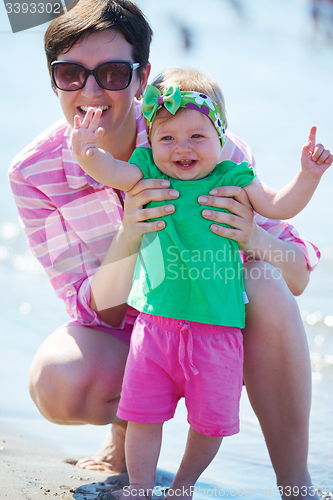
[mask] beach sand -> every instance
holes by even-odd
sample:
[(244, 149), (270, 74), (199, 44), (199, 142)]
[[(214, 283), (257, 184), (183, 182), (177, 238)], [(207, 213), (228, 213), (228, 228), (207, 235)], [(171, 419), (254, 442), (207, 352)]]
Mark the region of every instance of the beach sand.
[[(44, 500), (48, 498), (57, 499), (96, 500), (113, 500), (112, 491), (117, 490), (129, 484), (127, 474), (113, 474), (85, 470), (75, 467), (76, 459), (65, 458), (64, 454), (47, 445), (43, 442), (30, 437), (28, 429), (19, 431), (9, 422), (1, 420), (0, 457), (0, 500)], [(170, 486), (173, 475), (158, 468), (155, 486), (166, 487)], [(330, 491), (321, 495), (322, 500), (333, 500), (333, 495)], [(154, 500), (164, 497), (159, 494)], [(233, 498), (240, 498), (240, 496), (233, 494)], [(208, 500), (208, 496), (203, 496), (204, 500)], [(200, 498), (195, 493), (194, 498)]]
[[(128, 473), (113, 474), (95, 471), (84, 470), (75, 466), (77, 458), (67, 457), (62, 453), (44, 442), (30, 436), (29, 425), (25, 429), (19, 429), (10, 422), (0, 419), (1, 430), (0, 443), (0, 500), (44, 500), (48, 498), (87, 500), (112, 500), (111, 492), (120, 489), (129, 484)], [(169, 487), (172, 481), (173, 475), (158, 468), (156, 475), (156, 481), (155, 486), (162, 487)], [(162, 492), (158, 492), (158, 497), (162, 498)]]
[(49, 498), (61, 498), (65, 499), (74, 498), (78, 500), (92, 499), (107, 500), (111, 499), (110, 491), (120, 488), (128, 484), (128, 474), (118, 474), (111, 476), (105, 473), (94, 471), (88, 471), (78, 468), (67, 462), (63, 455), (55, 449), (33, 439), (24, 431), (18, 432), (11, 425), (1, 422), (0, 459), (0, 498), (8, 500), (32, 499), (39, 500)]

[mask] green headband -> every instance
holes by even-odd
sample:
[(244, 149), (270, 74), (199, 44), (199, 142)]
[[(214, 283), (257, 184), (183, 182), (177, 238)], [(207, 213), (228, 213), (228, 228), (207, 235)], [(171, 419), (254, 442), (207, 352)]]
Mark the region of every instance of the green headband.
[(180, 91), (178, 84), (174, 82), (161, 93), (155, 86), (148, 85), (145, 92), (142, 105), (142, 112), (147, 122), (148, 132), (148, 136), (150, 139), (150, 132), (152, 123), (156, 116), (157, 111), (163, 106), (172, 114), (175, 115), (179, 108), (193, 109), (199, 111), (204, 114), (209, 118), (216, 129), (223, 148), (226, 141), (225, 131), (226, 127), (226, 122), (218, 105), (211, 99), (206, 94), (193, 91)]

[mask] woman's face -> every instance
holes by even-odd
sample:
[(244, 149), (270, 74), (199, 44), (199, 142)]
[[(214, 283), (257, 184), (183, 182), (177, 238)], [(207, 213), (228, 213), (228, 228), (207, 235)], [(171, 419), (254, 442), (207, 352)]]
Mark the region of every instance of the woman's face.
[[(133, 102), (135, 96), (139, 96), (145, 89), (150, 70), (149, 64), (147, 68), (142, 68), (142, 77), (140, 82), (138, 70), (134, 71), (131, 83), (126, 89), (118, 91), (103, 90), (97, 83), (94, 76), (90, 75), (85, 85), (81, 90), (70, 92), (57, 89), (57, 94), (65, 116), (70, 125), (73, 126), (75, 114), (79, 115), (82, 120), (88, 107), (102, 107), (103, 111), (100, 124), (106, 130), (103, 139), (104, 148), (111, 133), (114, 137), (132, 130), (135, 122)], [(132, 47), (126, 40), (121, 32), (111, 29), (92, 34), (75, 45), (67, 52), (59, 54), (57, 61), (74, 62), (80, 64), (89, 69), (93, 69), (103, 63), (111, 61), (122, 61), (133, 62), (132, 51)]]

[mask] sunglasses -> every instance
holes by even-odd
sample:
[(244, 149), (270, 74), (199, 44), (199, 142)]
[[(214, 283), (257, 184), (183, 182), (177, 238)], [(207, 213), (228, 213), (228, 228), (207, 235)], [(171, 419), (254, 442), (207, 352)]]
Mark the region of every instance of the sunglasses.
[(79, 64), (68, 62), (63, 62), (55, 61), (51, 63), (51, 72), (54, 85), (59, 89), (63, 91), (76, 91), (82, 89), (85, 85), (89, 76), (92, 75), (100, 87), (106, 90), (116, 91), (126, 89), (130, 84), (132, 79), (133, 71), (140, 67), (140, 63), (134, 63), (119, 61), (103, 63), (94, 69), (90, 70)]

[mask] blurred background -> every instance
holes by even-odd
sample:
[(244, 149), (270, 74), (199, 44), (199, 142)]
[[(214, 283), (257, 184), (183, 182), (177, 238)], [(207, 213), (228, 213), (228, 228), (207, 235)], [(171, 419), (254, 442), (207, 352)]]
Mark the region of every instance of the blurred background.
[[(208, 0), (170, 0), (166, 2), (151, 0), (137, 0), (154, 30), (151, 58), (153, 77), (166, 67), (196, 67), (214, 77), (219, 83), (225, 96), (229, 128), (251, 145), (260, 179), (279, 190), (298, 170), (300, 152), (312, 125), (319, 127), (317, 140), (333, 150), (333, 2), (326, 0)], [(27, 378), (33, 355), (44, 338), (67, 319), (63, 305), (56, 297), (42, 269), (28, 250), (8, 185), (7, 172), (11, 159), (43, 130), (62, 117), (60, 107), (50, 85), (43, 48), (43, 37), (46, 25), (13, 34), (2, 2), (0, 8), (0, 100), (1, 108), (0, 135), (2, 159), (0, 173), (0, 379), (1, 397), (0, 420), (44, 440), (67, 456), (86, 456), (96, 451), (107, 429), (98, 427), (58, 427), (44, 420), (30, 400), (27, 389)], [(333, 340), (333, 195), (333, 169), (325, 175), (309, 206), (292, 221), (299, 231), (321, 249), (322, 257), (307, 289), (298, 300), (310, 345), (313, 373), (313, 402), (312, 406), (309, 463), (315, 487), (333, 488), (333, 430), (332, 426)], [(225, 440), (216, 459), (203, 475), (202, 482), (220, 487), (240, 489), (254, 488), (257, 496), (279, 498), (272, 469), (261, 432), (244, 390), (242, 398), (241, 433)], [(181, 403), (174, 419), (166, 424), (164, 440), (159, 467), (175, 473), (182, 454), (187, 430), (185, 409)]]

